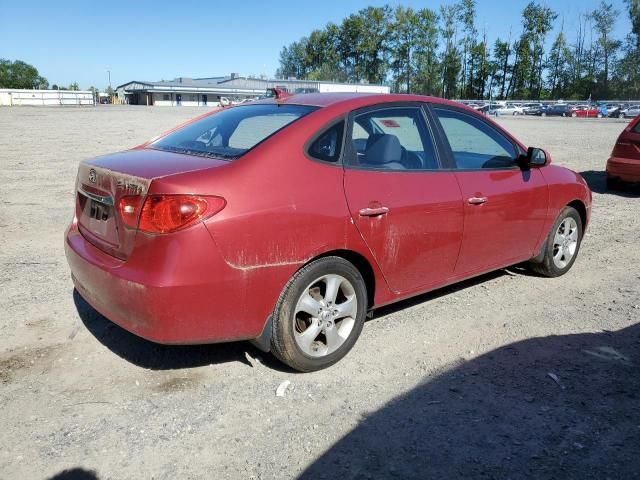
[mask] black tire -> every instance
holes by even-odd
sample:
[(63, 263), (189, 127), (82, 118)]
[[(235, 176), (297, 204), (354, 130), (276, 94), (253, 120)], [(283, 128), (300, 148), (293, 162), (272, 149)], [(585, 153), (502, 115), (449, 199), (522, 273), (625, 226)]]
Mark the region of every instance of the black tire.
[[(566, 206), (560, 213), (553, 225), (543, 247), (544, 249), (544, 254), (541, 262), (530, 262), (530, 268), (538, 274), (548, 277), (558, 277), (568, 272), (571, 268), (577, 257), (579, 252), (583, 234), (583, 229), (582, 220), (578, 212), (572, 207)], [(554, 261), (554, 238), (560, 226), (567, 218), (572, 218), (575, 222), (577, 226), (577, 243), (575, 251), (569, 262), (563, 268), (559, 268)]]
[[(364, 324), (368, 306), (366, 285), (362, 276), (355, 266), (341, 257), (329, 256), (314, 261), (305, 266), (294, 275), (285, 286), (277, 302), (273, 315), (271, 342), (271, 351), (282, 362), (294, 369), (303, 372), (317, 371), (329, 367), (343, 358), (351, 349), (357, 340), (362, 330)], [(357, 310), (351, 330), (344, 342), (334, 351), (325, 355), (314, 357), (307, 354), (300, 348), (295, 337), (295, 330), (298, 324), (294, 316), (298, 301), (308, 287), (315, 285), (315, 281), (327, 275), (338, 275), (345, 278), (352, 285), (357, 305)]]

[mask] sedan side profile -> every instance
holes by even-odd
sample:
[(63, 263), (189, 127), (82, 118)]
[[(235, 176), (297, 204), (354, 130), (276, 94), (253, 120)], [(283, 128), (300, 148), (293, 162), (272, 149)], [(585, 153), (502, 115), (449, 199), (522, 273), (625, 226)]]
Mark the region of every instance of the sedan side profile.
[(100, 313), (134, 334), (163, 344), (192, 344), (249, 340), (296, 370), (311, 371), (329, 367), (347, 354), (361, 333), (367, 313), (378, 307), (497, 269), (524, 262), (541, 275), (551, 277), (565, 274), (575, 262), (591, 211), (591, 192), (579, 174), (554, 164), (546, 151), (524, 146), (493, 121), (465, 106), (438, 98), (406, 95), (324, 94), (282, 95), (210, 113), (136, 148), (82, 162), (77, 176), (75, 215), (66, 233), (65, 250), (76, 290)]

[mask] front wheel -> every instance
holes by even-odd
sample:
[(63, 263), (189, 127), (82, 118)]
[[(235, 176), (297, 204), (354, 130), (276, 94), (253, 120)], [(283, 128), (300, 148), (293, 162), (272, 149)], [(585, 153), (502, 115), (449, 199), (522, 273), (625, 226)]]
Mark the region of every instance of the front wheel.
[(547, 114), (543, 112), (540, 114), (542, 117), (546, 117), (547, 115)]
[(624, 113), (620, 113), (618, 116), (618, 118), (622, 118), (621, 119), (625, 118), (625, 114)]
[(277, 358), (294, 369), (305, 372), (315, 371), (328, 367), (341, 359), (351, 350), (363, 328), (367, 307), (367, 293), (366, 286), (361, 274), (351, 263), (340, 257), (331, 256), (322, 258), (312, 262), (297, 272), (286, 285), (276, 305), (273, 315), (271, 350)]
[(536, 272), (547, 277), (557, 277), (566, 273), (572, 266), (577, 256), (581, 243), (583, 232), (583, 227), (581, 218), (579, 214), (573, 207), (567, 206), (561, 212), (553, 226), (546, 240), (544, 247), (544, 255), (540, 263), (531, 263), (530, 266)]

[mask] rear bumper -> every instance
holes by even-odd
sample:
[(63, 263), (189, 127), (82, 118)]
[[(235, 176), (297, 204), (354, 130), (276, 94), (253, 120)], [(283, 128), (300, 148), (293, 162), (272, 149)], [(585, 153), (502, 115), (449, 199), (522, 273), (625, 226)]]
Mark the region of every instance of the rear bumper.
[(633, 183), (640, 182), (640, 160), (634, 160), (615, 157), (611, 157), (607, 162), (606, 170), (608, 178), (618, 179), (627, 182)]
[(211, 343), (255, 338), (261, 334), (267, 317), (247, 319), (245, 279), (242, 272), (229, 267), (219, 256), (216, 245), (203, 224), (162, 238), (141, 239), (142, 247), (134, 250), (125, 262), (103, 252), (87, 241), (78, 230), (77, 225), (73, 224), (66, 231), (65, 250), (75, 287), (82, 297), (99, 312), (110, 320), (136, 335), (155, 342), (167, 344), (186, 344)]

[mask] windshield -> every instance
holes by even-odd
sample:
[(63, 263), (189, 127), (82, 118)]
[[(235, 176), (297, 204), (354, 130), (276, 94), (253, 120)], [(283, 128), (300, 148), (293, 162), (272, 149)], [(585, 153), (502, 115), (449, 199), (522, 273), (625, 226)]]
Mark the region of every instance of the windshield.
[(232, 160), (239, 157), (269, 137), (317, 108), (308, 106), (267, 104), (269, 105), (250, 105), (231, 108), (202, 119), (166, 136), (151, 144), (151, 148), (179, 153), (219, 158)]

